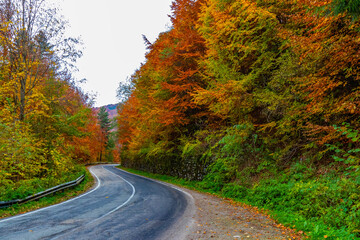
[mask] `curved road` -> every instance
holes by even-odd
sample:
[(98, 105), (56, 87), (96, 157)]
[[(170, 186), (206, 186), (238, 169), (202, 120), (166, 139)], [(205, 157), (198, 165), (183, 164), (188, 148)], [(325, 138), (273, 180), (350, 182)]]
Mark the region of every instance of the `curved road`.
[(126, 240), (157, 239), (181, 239), (185, 237), (186, 231), (192, 223), (191, 217), (194, 210), (192, 197), (185, 192), (152, 180), (127, 173), (110, 165), (91, 166), (90, 170), (97, 180), (97, 186), (90, 191), (73, 199), (59, 204), (21, 215), (0, 220), (0, 239), (10, 240), (29, 239), (122, 239)]

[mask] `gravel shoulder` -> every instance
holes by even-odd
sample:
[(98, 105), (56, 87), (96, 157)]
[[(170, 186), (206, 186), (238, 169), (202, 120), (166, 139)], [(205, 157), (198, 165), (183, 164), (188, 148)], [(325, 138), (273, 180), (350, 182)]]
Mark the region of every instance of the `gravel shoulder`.
[(185, 239), (189, 240), (222, 239), (220, 240), (249, 239), (302, 239), (303, 237), (295, 233), (295, 231), (287, 228), (282, 225), (277, 223), (268, 216), (259, 212), (256, 208), (217, 197), (210, 194), (202, 193), (188, 189), (180, 188), (182, 190), (192, 195), (195, 205), (195, 210), (192, 217), (191, 226), (187, 226), (187, 234)]

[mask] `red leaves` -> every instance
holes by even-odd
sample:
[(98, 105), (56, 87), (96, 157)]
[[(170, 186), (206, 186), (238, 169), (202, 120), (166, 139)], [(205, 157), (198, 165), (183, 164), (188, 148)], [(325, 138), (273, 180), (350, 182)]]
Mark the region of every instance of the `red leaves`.
[[(326, 129), (333, 124), (337, 125), (358, 116), (360, 112), (355, 105), (359, 102), (360, 91), (358, 82), (360, 78), (360, 45), (358, 44), (359, 34), (355, 29), (359, 27), (359, 21), (351, 22), (350, 18), (344, 14), (336, 17), (322, 14), (316, 14), (312, 11), (307, 11), (305, 9), (292, 16), (293, 23), (303, 27), (304, 31), (290, 31), (288, 36), (291, 41), (290, 44), (294, 50), (299, 55), (301, 64), (306, 70), (297, 80), (299, 83), (299, 91), (306, 93), (303, 98), (306, 102), (306, 106), (300, 114), (307, 117), (308, 126), (314, 126), (309, 129)], [(313, 10), (317, 7), (322, 6), (328, 7), (329, 1), (314, 2), (304, 1), (307, 6)], [(323, 132), (318, 132), (318, 142), (324, 143), (333, 138), (330, 133)], [(323, 117), (325, 121), (321, 120)]]
[(156, 141), (171, 136), (174, 132), (193, 121), (199, 108), (192, 100), (192, 93), (201, 86), (204, 85), (198, 73), (199, 71), (198, 61), (205, 51), (204, 42), (196, 30), (197, 17), (201, 1), (181, 0), (173, 2), (172, 9), (173, 13), (172, 17), (173, 27), (170, 31), (160, 34), (156, 42), (152, 44), (146, 56), (147, 61), (133, 77), (133, 80), (136, 84), (136, 89), (129, 100), (120, 111), (119, 121), (121, 138), (121, 144), (127, 144), (136, 147), (149, 140)]

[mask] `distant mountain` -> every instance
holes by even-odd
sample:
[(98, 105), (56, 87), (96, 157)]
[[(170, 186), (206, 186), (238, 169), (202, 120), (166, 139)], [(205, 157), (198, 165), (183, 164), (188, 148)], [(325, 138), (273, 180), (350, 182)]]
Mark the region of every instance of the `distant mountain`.
[[(117, 110), (117, 104), (111, 104), (104, 106), (106, 109), (109, 115), (109, 119), (111, 119), (117, 116), (118, 115)], [(97, 107), (99, 108), (95, 108), (96, 112), (97, 111), (102, 107)]]

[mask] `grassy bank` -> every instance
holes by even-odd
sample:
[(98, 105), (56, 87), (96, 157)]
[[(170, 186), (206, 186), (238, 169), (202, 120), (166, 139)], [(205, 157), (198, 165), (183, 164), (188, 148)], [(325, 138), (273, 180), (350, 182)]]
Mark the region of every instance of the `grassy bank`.
[[(44, 179), (42, 180), (38, 179), (30, 181), (17, 183), (16, 186), (10, 186), (2, 187), (6, 190), (1, 192), (1, 201), (6, 201), (15, 199), (19, 198), (23, 198), (32, 194), (43, 191), (49, 188), (57, 185), (63, 183), (74, 180), (80, 176), (80, 175), (85, 174), (84, 180), (78, 185), (72, 188), (67, 189), (50, 195), (42, 198), (38, 200), (22, 204), (16, 204), (11, 206), (7, 208), (0, 209), (0, 218), (2, 218), (24, 213), (48, 206), (62, 202), (72, 198), (81, 194), (88, 190), (93, 184), (94, 180), (88, 170), (84, 167), (78, 167), (77, 172), (72, 174), (68, 174), (61, 179)], [(12, 191), (10, 190), (15, 189)]]

